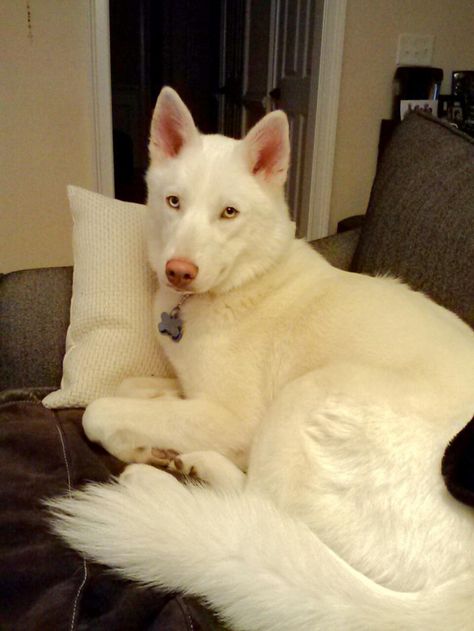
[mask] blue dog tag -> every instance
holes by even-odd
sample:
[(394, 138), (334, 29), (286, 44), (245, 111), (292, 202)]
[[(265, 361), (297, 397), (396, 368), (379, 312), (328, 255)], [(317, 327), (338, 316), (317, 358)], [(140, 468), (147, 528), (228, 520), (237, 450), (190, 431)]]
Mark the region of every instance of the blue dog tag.
[(161, 321), (158, 326), (159, 332), (162, 334), (170, 336), (173, 341), (178, 342), (182, 338), (183, 332), (183, 322), (180, 317), (180, 307), (189, 299), (192, 294), (184, 294), (181, 298), (178, 304), (169, 312), (161, 312)]
[(173, 341), (178, 342), (182, 338), (183, 330), (183, 322), (179, 316), (179, 307), (177, 307), (170, 312), (171, 313), (163, 312), (161, 315), (161, 320), (158, 327), (160, 333), (162, 334), (169, 335)]

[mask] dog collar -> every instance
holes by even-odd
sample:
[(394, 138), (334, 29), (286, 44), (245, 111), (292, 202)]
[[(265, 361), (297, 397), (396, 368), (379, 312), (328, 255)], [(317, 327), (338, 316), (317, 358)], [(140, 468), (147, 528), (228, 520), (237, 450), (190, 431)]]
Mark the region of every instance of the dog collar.
[(180, 316), (180, 310), (183, 304), (189, 299), (192, 294), (184, 294), (181, 298), (176, 306), (169, 312), (161, 312), (161, 320), (158, 326), (158, 329), (161, 334), (170, 336), (173, 341), (179, 342), (183, 335), (183, 322)]

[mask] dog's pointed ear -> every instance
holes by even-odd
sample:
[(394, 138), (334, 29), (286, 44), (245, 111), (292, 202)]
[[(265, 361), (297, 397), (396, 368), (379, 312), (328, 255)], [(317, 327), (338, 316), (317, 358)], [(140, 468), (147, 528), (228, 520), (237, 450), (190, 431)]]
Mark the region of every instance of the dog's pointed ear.
[(190, 112), (175, 90), (169, 87), (164, 87), (159, 94), (152, 119), (150, 137), (149, 149), (152, 162), (177, 156), (184, 146), (199, 138), (199, 134)]
[(281, 185), (285, 183), (289, 166), (290, 154), (289, 129), (287, 116), (283, 111), (277, 110), (266, 115), (250, 130), (244, 139), (243, 143), (252, 173), (262, 177), (267, 181)]

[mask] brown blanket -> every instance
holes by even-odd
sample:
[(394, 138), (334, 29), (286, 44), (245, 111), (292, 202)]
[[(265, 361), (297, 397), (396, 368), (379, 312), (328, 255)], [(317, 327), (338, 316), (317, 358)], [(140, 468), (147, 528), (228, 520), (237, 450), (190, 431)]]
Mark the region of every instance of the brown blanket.
[(65, 493), (89, 481), (104, 481), (121, 471), (124, 465), (85, 439), (81, 424), (82, 410), (69, 409), (54, 411), (45, 409), (38, 400), (42, 393), (11, 392), (0, 405), (0, 627), (4, 631), (33, 631), (80, 630), (135, 631), (149, 630), (182, 631), (217, 630), (223, 628), (207, 610), (194, 600), (177, 595), (144, 589), (118, 578), (102, 567), (85, 561), (77, 554), (63, 545), (48, 529), (47, 516), (41, 504), (43, 498)]

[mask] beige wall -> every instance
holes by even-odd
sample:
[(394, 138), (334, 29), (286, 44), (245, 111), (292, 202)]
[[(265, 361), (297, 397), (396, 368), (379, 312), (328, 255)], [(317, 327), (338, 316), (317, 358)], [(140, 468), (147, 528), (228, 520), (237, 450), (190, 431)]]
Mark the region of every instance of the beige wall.
[[(65, 190), (68, 182), (94, 189), (96, 184), (93, 155), (92, 90), (90, 76), (89, 0), (31, 0), (31, 33), (28, 28), (27, 3), (16, 0), (0, 2), (0, 266), (1, 271), (72, 263), (71, 228)], [(404, 31), (436, 35), (433, 63), (443, 68), (447, 77), (453, 68), (474, 68), (474, 1), (468, 0), (348, 0), (331, 218), (332, 233), (341, 218), (365, 211), (374, 174), (380, 121), (391, 114), (392, 77), (394, 72), (398, 34)], [(449, 81), (445, 81), (445, 89), (449, 91)]]
[[(72, 260), (71, 247), (71, 227), (65, 188), (68, 182), (94, 188), (92, 109), (91, 105), (89, 10), (89, 0), (32, 0), (28, 3), (17, 0), (3, 0), (0, 6), (0, 271), (69, 264)], [(31, 7), (31, 31), (28, 27), (27, 4)]]
[(331, 232), (335, 231), (338, 221), (344, 217), (365, 212), (375, 171), (380, 120), (391, 116), (392, 96), (392, 79), (395, 71), (398, 37), (400, 33), (431, 34), (435, 36), (433, 65), (443, 68), (445, 74), (444, 93), (450, 93), (450, 74), (453, 69), (474, 69), (474, 1), (468, 0), (347, 0), (346, 28), (333, 185), (333, 195), (331, 207)]

